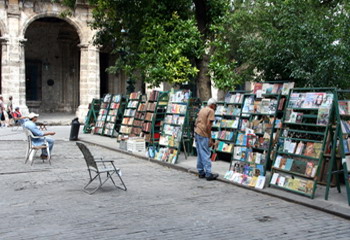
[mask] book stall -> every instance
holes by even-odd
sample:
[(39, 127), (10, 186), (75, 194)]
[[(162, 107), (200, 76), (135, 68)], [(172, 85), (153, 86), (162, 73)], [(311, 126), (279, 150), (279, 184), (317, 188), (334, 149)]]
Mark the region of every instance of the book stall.
[(324, 158), (324, 153), (327, 145), (331, 140), (330, 133), (332, 122), (334, 98), (335, 93), (334, 89), (316, 88), (305, 89), (303, 88), (293, 88), (290, 92), (284, 114), (282, 125), (282, 131), (278, 141), (271, 171), (271, 177), (269, 181), (270, 186), (286, 190), (313, 198), (316, 190), (318, 178)]
[(112, 94), (106, 94), (102, 100), (98, 116), (93, 132), (95, 134), (103, 135), (103, 131), (104, 127), (108, 112), (108, 108), (109, 109), (112, 96)]
[(350, 90), (338, 90), (335, 99), (336, 104), (335, 111), (335, 122), (336, 120), (335, 136), (333, 142), (333, 146), (337, 146), (337, 148), (332, 148), (330, 164), (328, 169), (326, 189), (325, 196), (325, 200), (328, 200), (329, 190), (332, 184), (332, 177), (336, 180), (336, 184), (338, 192), (341, 193), (340, 184), (340, 176), (338, 175), (343, 175), (347, 196), (348, 204), (350, 207), (350, 178), (349, 174), (350, 166)]
[(133, 122), (130, 136), (133, 137), (143, 137), (143, 133), (142, 128), (145, 118), (146, 112), (147, 96), (142, 94), (141, 101), (138, 106), (135, 114)]
[(117, 94), (118, 95), (112, 95), (111, 99), (105, 120), (105, 122), (103, 130), (103, 135), (105, 136), (116, 137), (119, 130), (123, 111), (125, 106), (125, 99), (126, 98), (121, 95)]
[(273, 147), (279, 134), (281, 126), (281, 121), (285, 99), (289, 89), (293, 87), (294, 83), (256, 83), (252, 94), (244, 94), (243, 103), (239, 117), (234, 125), (237, 130), (233, 140), (233, 152), (232, 159), (229, 170), (224, 177), (233, 182), (251, 187), (259, 188), (263, 188), (265, 183), (265, 176), (270, 164)]
[(141, 101), (142, 96), (140, 92), (132, 92), (134, 93), (130, 93), (126, 107), (124, 111), (123, 117), (120, 129), (119, 131), (118, 140), (127, 139), (131, 133), (132, 127), (133, 129), (133, 124), (135, 117), (136, 112)]
[(194, 130), (195, 126), (195, 122), (197, 118), (199, 112), (202, 106), (202, 103), (200, 99), (196, 97), (191, 97), (189, 101), (189, 106), (188, 113), (189, 111), (188, 125), (185, 125), (184, 134), (185, 149), (187, 150), (188, 155), (192, 155), (192, 156), (196, 155), (195, 150)]
[(176, 91), (171, 91), (169, 94), (169, 101), (164, 121), (162, 127), (161, 133), (159, 141), (159, 146), (155, 154), (154, 159), (171, 163), (175, 164), (178, 158), (181, 146), (183, 143), (183, 135), (184, 125), (188, 124), (188, 110), (189, 100), (191, 96), (191, 92), (188, 90), (180, 90)]
[(162, 123), (165, 117), (167, 105), (168, 104), (169, 96), (168, 92), (165, 92), (154, 90), (150, 94), (150, 96), (146, 106), (146, 115), (145, 120), (142, 126), (142, 130), (145, 137), (145, 140), (148, 147), (152, 146), (157, 147), (159, 142)]
[(222, 154), (227, 154), (231, 160), (232, 156), (234, 147), (234, 142), (237, 132), (242, 106), (245, 91), (233, 91), (226, 93), (225, 100), (222, 105), (218, 105), (215, 114), (215, 121), (213, 125), (212, 137), (217, 143), (215, 147), (211, 150), (213, 151), (211, 159), (214, 161), (218, 158), (218, 154), (221, 155), (219, 159), (226, 157)]
[(93, 99), (91, 103), (89, 104), (87, 116), (85, 118), (85, 122), (83, 130), (84, 133), (89, 133), (92, 131), (92, 127), (94, 127), (96, 123), (98, 116), (101, 104), (101, 99)]

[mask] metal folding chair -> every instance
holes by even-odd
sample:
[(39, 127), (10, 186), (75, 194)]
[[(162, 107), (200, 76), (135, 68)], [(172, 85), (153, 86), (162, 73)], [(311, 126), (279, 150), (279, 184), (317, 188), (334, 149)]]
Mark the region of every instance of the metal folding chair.
[[(116, 188), (119, 188), (125, 191), (127, 190), (126, 186), (123, 181), (121, 177), (121, 173), (120, 169), (115, 167), (114, 162), (113, 160), (95, 160), (95, 159), (88, 148), (83, 143), (77, 142), (77, 145), (83, 154), (86, 162), (89, 174), (90, 179), (88, 183), (84, 186), (83, 191), (89, 194), (93, 194), (94, 193), (109, 179), (110, 179)], [(99, 184), (97, 187), (90, 191), (87, 189), (88, 187), (97, 177), (99, 180)], [(115, 184), (115, 183), (112, 177), (113, 174), (116, 174), (119, 178), (121, 182), (122, 186), (122, 187)], [(108, 174), (107, 175), (106, 178), (103, 182), (100, 175), (104, 173)], [(95, 176), (92, 175), (94, 174)]]
[[(34, 157), (37, 151), (46, 148), (48, 154), (47, 159), (48, 160), (50, 165), (51, 165), (51, 161), (50, 160), (51, 156), (50, 154), (49, 145), (45, 137), (41, 136), (34, 136), (30, 130), (24, 127), (23, 128), (23, 129), (26, 135), (28, 144), (27, 147), (26, 155), (25, 160), (25, 165), (28, 161), (28, 159), (31, 163), (31, 165), (32, 165), (34, 161)], [(34, 146), (32, 140), (34, 139), (44, 139), (44, 144), (39, 146)], [(44, 158), (43, 161), (44, 163)]]

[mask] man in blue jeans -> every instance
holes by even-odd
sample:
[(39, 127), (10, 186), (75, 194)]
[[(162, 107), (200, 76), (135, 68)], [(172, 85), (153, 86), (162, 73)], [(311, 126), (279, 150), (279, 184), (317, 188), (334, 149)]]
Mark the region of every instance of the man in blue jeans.
[(219, 175), (217, 174), (212, 174), (211, 169), (210, 148), (213, 144), (211, 137), (211, 130), (214, 119), (215, 121), (216, 99), (210, 98), (206, 107), (202, 108), (199, 112), (195, 124), (195, 135), (197, 154), (198, 155), (197, 160), (197, 167), (199, 178), (205, 178), (209, 181), (216, 180)]
[[(28, 115), (29, 121), (24, 122), (23, 126), (32, 132), (34, 136), (42, 136), (55, 135), (55, 132), (45, 132), (45, 133), (38, 129), (37, 124), (36, 126), (37, 119), (38, 121), (39, 114), (31, 113)], [(35, 139), (37, 138), (31, 140), (33, 140), (33, 145), (36, 146), (40, 146), (44, 144), (44, 139), (42, 138)], [(54, 143), (54, 139), (46, 137), (46, 141), (47, 141), (49, 145), (49, 149), (50, 153), (51, 154)], [(48, 155), (46, 148), (44, 149), (42, 149), (41, 159), (47, 159)]]

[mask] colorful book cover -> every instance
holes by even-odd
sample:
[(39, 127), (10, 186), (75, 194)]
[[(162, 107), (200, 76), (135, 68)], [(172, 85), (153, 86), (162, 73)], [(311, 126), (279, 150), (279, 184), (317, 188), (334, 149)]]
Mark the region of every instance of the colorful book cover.
[(348, 114), (348, 110), (347, 101), (338, 101), (338, 104), (339, 114), (343, 115), (347, 115)]
[(277, 182), (277, 178), (278, 180), (279, 174), (277, 173), (273, 173), (270, 183), (271, 184), (275, 185)]
[(288, 158), (286, 161), (285, 168), (285, 170), (290, 171), (292, 167), (292, 165), (294, 160), (292, 158)]
[(319, 108), (317, 118), (317, 125), (327, 125), (329, 122), (330, 108), (326, 108), (323, 107)]
[(332, 93), (326, 93), (325, 97), (323, 99), (323, 103), (322, 101), (321, 107), (324, 107), (331, 108), (332, 102), (333, 104), (334, 94)]
[(274, 165), (275, 168), (280, 168), (280, 167), (282, 156), (281, 157), (280, 155), (276, 157)]
[(304, 152), (304, 154), (305, 156), (314, 157), (315, 153), (314, 148), (314, 143), (312, 142), (308, 142), (306, 145)]
[(255, 188), (259, 189), (263, 189), (265, 184), (265, 181), (266, 177), (264, 176), (258, 176), (257, 182), (256, 183)]
[(256, 83), (255, 82), (254, 87), (253, 93), (256, 94), (258, 90), (262, 90), (263, 86), (263, 83)]
[(305, 145), (303, 142), (299, 142), (296, 149), (295, 154), (301, 155), (303, 152)]
[(311, 177), (313, 168), (314, 168), (314, 163), (312, 162), (307, 162), (306, 164), (305, 175), (309, 177)]
[(264, 165), (258, 164), (256, 166), (256, 172), (259, 173), (260, 176), (264, 176), (265, 174)]
[(288, 95), (290, 90), (290, 89), (294, 88), (294, 82), (286, 82), (288, 83), (283, 83), (281, 94), (284, 95)]

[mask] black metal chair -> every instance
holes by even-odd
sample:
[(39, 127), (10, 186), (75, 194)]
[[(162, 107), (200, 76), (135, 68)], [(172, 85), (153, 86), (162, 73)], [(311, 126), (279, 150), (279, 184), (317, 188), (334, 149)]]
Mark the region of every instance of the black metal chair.
[[(92, 194), (96, 192), (109, 178), (112, 182), (116, 188), (119, 188), (125, 191), (127, 190), (126, 186), (123, 181), (121, 177), (121, 173), (120, 169), (115, 167), (114, 162), (113, 160), (96, 160), (93, 156), (90, 151), (86, 146), (86, 145), (80, 142), (76, 142), (77, 145), (83, 154), (86, 162), (90, 178), (88, 184), (84, 186), (83, 191), (87, 192), (88, 194)], [(98, 178), (100, 183), (97, 187), (90, 191), (86, 188), (97, 178)], [(115, 183), (112, 177), (113, 174), (116, 174), (119, 178), (121, 182), (122, 186), (122, 187), (115, 184)], [(108, 174), (106, 178), (103, 182), (100, 175), (104, 173)], [(94, 172), (95, 176), (93, 177), (92, 178)]]

